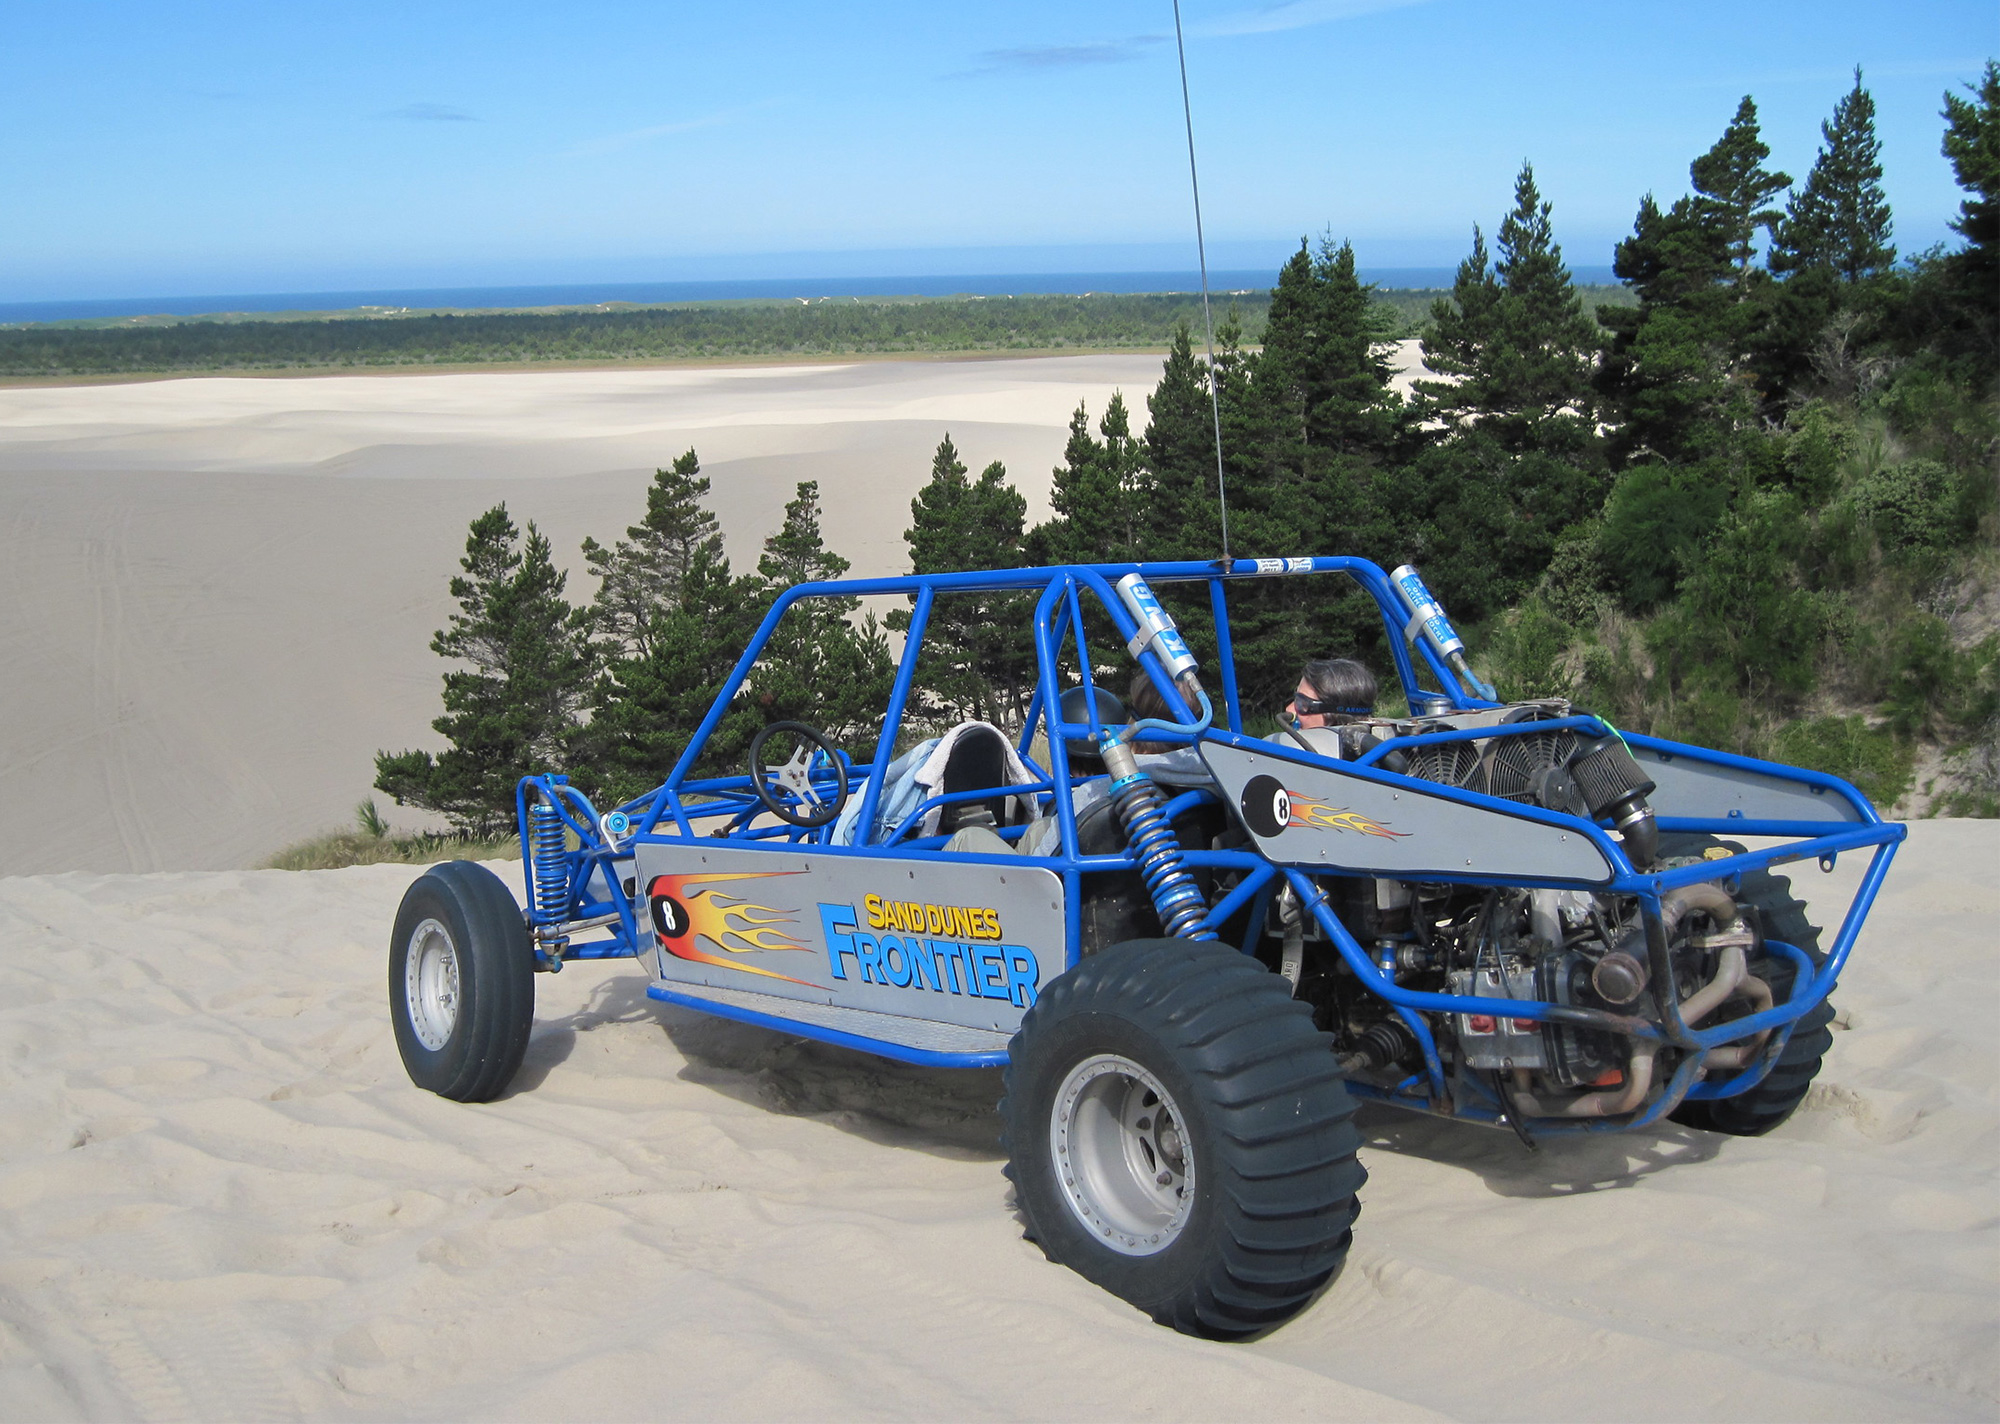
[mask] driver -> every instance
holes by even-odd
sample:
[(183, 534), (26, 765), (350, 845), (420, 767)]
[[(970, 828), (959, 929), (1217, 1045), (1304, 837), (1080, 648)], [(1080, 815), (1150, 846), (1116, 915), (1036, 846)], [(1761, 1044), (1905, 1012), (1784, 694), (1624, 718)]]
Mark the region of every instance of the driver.
[(1378, 693), (1376, 677), (1367, 666), (1349, 657), (1310, 660), (1303, 669), (1294, 694), (1279, 718), (1286, 727), (1301, 730), (1337, 726), (1372, 716)]

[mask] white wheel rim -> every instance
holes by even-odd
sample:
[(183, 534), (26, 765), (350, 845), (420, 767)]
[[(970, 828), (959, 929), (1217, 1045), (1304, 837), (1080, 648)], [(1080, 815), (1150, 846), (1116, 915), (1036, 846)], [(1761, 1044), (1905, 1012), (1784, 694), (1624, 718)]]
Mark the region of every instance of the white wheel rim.
[(1088, 1058), (1071, 1069), (1056, 1094), (1050, 1125), (1051, 1160), (1067, 1204), (1092, 1235), (1120, 1254), (1144, 1257), (1167, 1249), (1180, 1234), (1191, 1214), (1196, 1188), (1196, 1164), (1180, 1109), (1157, 1078), (1144, 1067), (1120, 1055), (1106, 1054)]
[(406, 957), (405, 992), (409, 1019), (416, 1037), (425, 1049), (434, 1052), (441, 1050), (454, 1032), (459, 1003), (459, 966), (455, 946), (446, 927), (434, 917), (421, 922), (411, 934)]

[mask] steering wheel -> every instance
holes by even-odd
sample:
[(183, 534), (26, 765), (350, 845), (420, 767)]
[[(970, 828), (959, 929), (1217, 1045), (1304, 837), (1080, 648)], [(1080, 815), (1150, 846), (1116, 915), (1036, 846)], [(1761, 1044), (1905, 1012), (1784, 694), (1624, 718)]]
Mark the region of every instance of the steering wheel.
[[(758, 730), (748, 747), (749, 776), (760, 801), (777, 817), (794, 826), (812, 830), (832, 822), (844, 807), (848, 793), (845, 770), (832, 744), (822, 733), (807, 724), (782, 720)], [(789, 758), (781, 763), (768, 763), (765, 758), (765, 747), (775, 738), (790, 738), (794, 748)], [(817, 769), (823, 773), (830, 767), (833, 773), (831, 784), (815, 784), (813, 773)]]

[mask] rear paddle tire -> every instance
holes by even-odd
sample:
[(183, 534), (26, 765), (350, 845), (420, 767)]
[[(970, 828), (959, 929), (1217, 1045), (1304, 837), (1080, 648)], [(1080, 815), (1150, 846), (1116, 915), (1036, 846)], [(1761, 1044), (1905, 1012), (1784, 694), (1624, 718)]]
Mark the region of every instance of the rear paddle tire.
[[(1776, 1062), (1758, 1085), (1734, 1097), (1685, 1101), (1669, 1115), (1683, 1126), (1735, 1136), (1762, 1136), (1790, 1119), (1804, 1100), (1832, 1044), (1831, 1024), (1835, 1012), (1828, 999), (1801, 1014)], [(1793, 891), (1788, 877), (1761, 870), (1743, 874), (1736, 898), (1753, 909), (1761, 937), (1799, 947), (1816, 966), (1823, 962), (1819, 928), (1808, 920), (1805, 904)], [(1796, 966), (1790, 958), (1776, 952), (1752, 958), (1749, 970), (1769, 983), (1776, 1003), (1786, 1003), (1796, 982)], [(1736, 854), (1744, 847), (1707, 836), (1670, 837), (1662, 846), (1663, 854), (1696, 855), (1715, 845)]]
[(504, 1091), (521, 1065), (533, 1024), (534, 960), (525, 922), (513, 897), (494, 873), (473, 862), (452, 862), (434, 867), (412, 884), (399, 907), (390, 947), (387, 985), (396, 1043), (410, 1078), (417, 1086), (461, 1102), (489, 1101)]
[(1182, 1333), (1224, 1340), (1253, 1338), (1297, 1315), (1325, 1288), (1346, 1257), (1364, 1172), (1357, 1160), (1352, 1101), (1336, 1071), (1329, 1041), (1280, 979), (1246, 956), (1219, 944), (1170, 939), (1126, 942), (1089, 957), (1047, 987), (1010, 1044), (1002, 1113), (1017, 1203), (1045, 1254)]

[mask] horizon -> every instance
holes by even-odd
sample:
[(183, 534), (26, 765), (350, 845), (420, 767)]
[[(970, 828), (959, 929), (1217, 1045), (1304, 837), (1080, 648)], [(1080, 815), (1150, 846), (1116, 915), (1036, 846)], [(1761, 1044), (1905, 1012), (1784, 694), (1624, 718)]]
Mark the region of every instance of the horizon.
[[(12, 220), (0, 245), (0, 304), (264, 294), (1053, 272), (1193, 271), (1196, 257), (1170, 11), (1156, 0), (1108, 0), (1086, 12), (1034, 0), (1001, 13), (943, 13), (892, 0), (836, 13), (781, 0), (751, 16), (597, 0), (557, 15), (516, 0), (413, 8), (362, 0), (334, 15), (221, 0), (188, 14), (117, 0), (102, 7), (24, 12), (10, 35), (16, 80), (1, 97)], [(1994, 39), (1989, 6), (1943, 0), (1885, 26), (1879, 5), (1783, 0), (1749, 11), (1714, 0), (1621, 9), (1614, 25), (1581, 0), (1526, 0), (1503, 11), (1471, 0), (1187, 0), (1187, 58), (1213, 270), (1275, 269), (1302, 236), (1352, 239), (1365, 268), (1454, 268), (1477, 225), (1494, 232), (1523, 158), (1531, 160), (1572, 266), (1605, 267), (1646, 191), (1671, 201), (1746, 92), (1757, 100), (1772, 164), (1802, 181), (1857, 62), (1875, 99), (1898, 248), (1908, 255), (1945, 239), (1960, 196), (1939, 150), (1941, 95), (1975, 79)]]
[[(161, 316), (186, 317), (339, 313), (382, 306), (427, 310), (529, 310), (604, 305), (702, 305), (729, 301), (1073, 296), (1099, 294), (1191, 294), (1199, 290), (1197, 273), (1143, 270), (1083, 272), (1034, 271), (763, 278), (727, 281), (530, 284), (516, 286), (432, 287), (303, 292), (156, 294), (123, 297), (0, 303), (0, 326)], [(1454, 267), (1361, 268), (1360, 278), (1383, 292), (1448, 290)], [(1210, 292), (1218, 298), (1246, 291), (1266, 291), (1276, 283), (1277, 266), (1266, 269), (1210, 270)], [(1610, 267), (1572, 269), (1572, 280), (1581, 287), (1618, 285)]]

